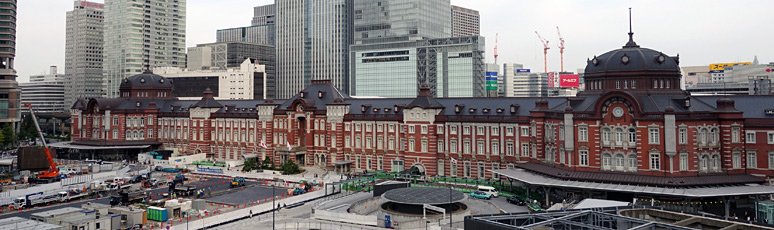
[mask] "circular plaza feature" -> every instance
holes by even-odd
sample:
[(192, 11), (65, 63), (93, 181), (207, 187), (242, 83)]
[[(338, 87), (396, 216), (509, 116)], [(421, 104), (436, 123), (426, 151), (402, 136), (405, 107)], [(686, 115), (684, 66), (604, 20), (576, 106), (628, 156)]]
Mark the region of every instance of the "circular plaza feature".
[(467, 196), (461, 192), (444, 188), (416, 187), (410, 187), (406, 188), (399, 188), (390, 190), (381, 195), (383, 198), (389, 202), (408, 205), (421, 205), (425, 204), (434, 205), (457, 203), (464, 201)]

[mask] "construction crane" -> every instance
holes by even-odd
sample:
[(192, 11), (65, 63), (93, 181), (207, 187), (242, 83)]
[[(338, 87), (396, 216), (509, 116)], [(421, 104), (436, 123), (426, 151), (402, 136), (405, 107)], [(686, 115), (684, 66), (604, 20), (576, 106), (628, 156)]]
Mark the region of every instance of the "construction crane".
[(48, 170), (39, 173), (37, 178), (41, 180), (52, 180), (58, 178), (59, 174), (59, 170), (57, 167), (56, 162), (54, 162), (53, 157), (47, 145), (47, 143), (39, 125), (38, 121), (36, 117), (31, 104), (26, 104), (40, 138), (43, 146), (44, 152), (46, 156), (49, 166)]
[(497, 62), (498, 54), (498, 50), (497, 46), (498, 42), (499, 33), (496, 33), (496, 38), (493, 52), (494, 56), (494, 63), (496, 66)]
[(561, 34), (558, 26), (556, 27), (559, 40), (559, 44), (558, 46), (560, 54), (560, 71), (563, 72), (564, 72), (563, 59), (563, 55), (565, 47), (565, 41)]
[(535, 33), (543, 45), (544, 55), (544, 72), (547, 73), (548, 73), (547, 66), (547, 54), (549, 49), (550, 49), (549, 45), (549, 41), (544, 38), (536, 31), (535, 32)]

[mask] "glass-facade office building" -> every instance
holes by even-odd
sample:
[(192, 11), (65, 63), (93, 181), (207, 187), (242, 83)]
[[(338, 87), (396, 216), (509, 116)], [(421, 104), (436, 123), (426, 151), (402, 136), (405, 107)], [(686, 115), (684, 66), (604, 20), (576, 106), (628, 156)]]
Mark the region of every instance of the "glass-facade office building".
[(485, 97), (484, 84), (484, 75), (485, 71), (484, 56), (485, 43), (483, 37), (477, 36), (461, 37), (387, 43), (356, 45), (351, 46), (350, 92), (352, 96), (404, 98), (417, 96), (419, 85), (424, 83), (429, 85), (434, 97)]
[(354, 32), (354, 44), (367, 44), (414, 40), (419, 40), (429, 38), (438, 38), (451, 37), (451, 16), (450, 12), (451, 6), (449, 0), (384, 0), (380, 1), (364, 0), (354, 0), (353, 22)]

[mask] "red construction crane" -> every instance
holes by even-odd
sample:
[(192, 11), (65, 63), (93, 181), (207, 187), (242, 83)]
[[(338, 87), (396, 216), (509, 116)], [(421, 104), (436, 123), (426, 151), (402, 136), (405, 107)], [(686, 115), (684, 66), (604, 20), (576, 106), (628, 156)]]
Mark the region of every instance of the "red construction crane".
[(496, 33), (496, 38), (493, 52), (494, 56), (494, 63), (496, 66), (497, 62), (498, 54), (498, 50), (497, 46), (498, 42), (499, 33)]
[(50, 168), (46, 171), (40, 172), (37, 177), (39, 179), (48, 180), (52, 180), (56, 179), (59, 175), (59, 170), (48, 147), (44, 136), (39, 125), (31, 104), (27, 104), (27, 108), (29, 109), (31, 117), (34, 123), (42, 143), (45, 154)]
[(563, 72), (564, 72), (563, 61), (563, 54), (565, 47), (565, 41), (561, 34), (558, 26), (556, 27), (559, 40), (559, 44), (558, 46), (560, 54), (560, 71)]
[(547, 66), (547, 54), (549, 49), (550, 49), (549, 45), (549, 41), (544, 38), (536, 31), (535, 32), (536, 34), (539, 39), (543, 45), (544, 53), (544, 72), (547, 73), (548, 73)]

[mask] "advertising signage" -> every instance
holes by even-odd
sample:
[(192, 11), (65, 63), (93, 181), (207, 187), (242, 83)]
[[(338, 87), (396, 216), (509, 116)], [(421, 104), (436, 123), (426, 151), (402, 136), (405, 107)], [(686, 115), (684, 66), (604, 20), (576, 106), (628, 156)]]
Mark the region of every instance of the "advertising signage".
[(529, 69), (516, 68), (515, 71), (517, 73), (529, 73), (532, 71)]
[(486, 72), (486, 78), (485, 76), (486, 84), (486, 90), (491, 91), (496, 91), (497, 89), (497, 72)]
[(564, 88), (578, 88), (579, 86), (579, 75), (577, 74), (560, 74), (559, 79), (559, 87)]

